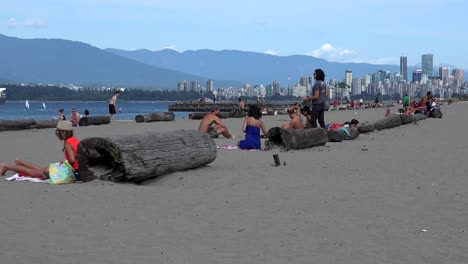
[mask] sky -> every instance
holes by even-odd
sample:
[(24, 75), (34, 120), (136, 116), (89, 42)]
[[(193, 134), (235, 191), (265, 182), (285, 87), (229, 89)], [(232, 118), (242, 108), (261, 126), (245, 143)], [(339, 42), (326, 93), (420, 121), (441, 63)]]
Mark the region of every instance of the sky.
[(298, 55), (309, 55), (335, 62), (351, 62), (398, 65), (400, 56), (407, 56), (409, 66), (421, 65), (421, 54), (430, 53), (434, 55), (434, 66), (445, 64), (468, 69), (468, 20), (467, 16), (468, 0), (391, 0), (387, 1), (369, 0), (329, 0), (325, 1), (307, 0), (274, 1), (268, 0), (152, 0), (3, 0), (0, 4), (0, 34), (27, 39), (36, 38), (56, 38), (84, 42), (99, 48), (114, 48), (127, 50), (146, 49), (154, 51), (169, 48), (179, 51), (204, 49), (219, 50), (238, 50), (264, 53), (281, 56)]

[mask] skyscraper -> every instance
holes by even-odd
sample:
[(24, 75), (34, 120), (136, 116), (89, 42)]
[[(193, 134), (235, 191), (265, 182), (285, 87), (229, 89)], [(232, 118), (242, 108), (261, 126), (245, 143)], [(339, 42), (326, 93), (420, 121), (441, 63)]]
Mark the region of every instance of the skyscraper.
[(346, 70), (345, 73), (345, 82), (350, 88), (352, 84), (352, 71), (350, 70)]
[(428, 77), (432, 77), (433, 75), (433, 54), (423, 54), (422, 57), (422, 73), (428, 76)]
[(462, 69), (454, 69), (452, 73), (452, 75), (453, 75), (455, 79), (460, 80), (462, 83), (464, 80), (464, 70)]
[(407, 81), (408, 79), (407, 62), (407, 57), (405, 56), (401, 56), (400, 59), (400, 75), (402, 76), (403, 80)]
[(214, 89), (214, 81), (210, 79), (210, 80), (207, 81), (207, 91), (212, 92)]

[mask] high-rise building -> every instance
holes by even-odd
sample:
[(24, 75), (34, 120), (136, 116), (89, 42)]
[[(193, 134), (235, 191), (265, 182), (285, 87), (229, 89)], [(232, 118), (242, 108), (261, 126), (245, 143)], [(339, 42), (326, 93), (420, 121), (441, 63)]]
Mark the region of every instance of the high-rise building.
[(401, 56), (400, 59), (400, 74), (403, 78), (403, 80), (408, 81), (408, 77), (407, 62), (407, 57), (405, 56)]
[(281, 93), (281, 87), (279, 82), (278, 81), (274, 81), (273, 84), (273, 92), (274, 96), (279, 96)]
[(450, 76), (450, 69), (447, 67), (439, 67), (439, 78), (442, 80), (447, 80)]
[(303, 76), (301, 77), (300, 78), (300, 83), (299, 81), (300, 86), (302, 86), (307, 87), (308, 85), (307, 86), (309, 79), (308, 81), (308, 77)]
[(345, 73), (345, 82), (350, 88), (352, 84), (352, 71), (350, 70), (346, 70)]
[(420, 82), (421, 82), (423, 73), (422, 69), (417, 69), (413, 71), (412, 80), (413, 83)]
[(422, 57), (422, 73), (428, 76), (428, 77), (432, 77), (433, 75), (433, 54), (423, 54)]
[(453, 75), (455, 79), (459, 80), (461, 82), (465, 81), (464, 80), (464, 70), (462, 69), (454, 69), (452, 73), (452, 75)]
[(214, 88), (214, 81), (210, 79), (210, 80), (207, 81), (207, 85), (206, 87), (208, 92), (213, 92)]
[(361, 93), (362, 88), (361, 87), (361, 78), (354, 78), (352, 81), (352, 87), (351, 92), (352, 90), (352, 95), (360, 95)]

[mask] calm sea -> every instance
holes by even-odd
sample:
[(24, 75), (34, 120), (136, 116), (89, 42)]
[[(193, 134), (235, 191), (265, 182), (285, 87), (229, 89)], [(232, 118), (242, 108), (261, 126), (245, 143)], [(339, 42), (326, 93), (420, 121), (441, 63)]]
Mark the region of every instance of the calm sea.
[[(26, 110), (25, 105), (25, 101), (8, 101), (4, 104), (0, 104), (0, 120), (11, 120), (31, 118), (38, 120), (44, 120), (51, 119), (58, 116), (58, 109), (63, 108), (68, 121), (72, 108), (76, 108), (79, 113), (83, 116), (86, 109), (90, 112), (90, 115), (108, 115), (108, 103), (104, 101), (92, 101), (88, 102), (78, 101), (57, 101), (51, 102), (33, 101), (29, 101), (30, 109)], [(175, 103), (176, 102), (121, 102), (117, 101), (117, 106), (121, 108), (121, 112), (117, 114), (117, 120), (134, 120), (136, 115), (154, 112), (159, 112), (168, 111), (168, 105)], [(188, 112), (175, 112), (176, 119), (188, 118)], [(47, 108), (43, 109), (43, 103), (44, 103)]]

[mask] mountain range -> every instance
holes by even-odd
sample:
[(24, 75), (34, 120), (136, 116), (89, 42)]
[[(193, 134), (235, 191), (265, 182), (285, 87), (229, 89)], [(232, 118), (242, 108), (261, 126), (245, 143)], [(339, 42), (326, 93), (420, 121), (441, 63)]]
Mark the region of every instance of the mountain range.
[[(84, 86), (122, 86), (130, 88), (163, 89), (176, 89), (178, 81), (195, 81), (204, 86), (208, 79), (213, 79), (216, 87), (241, 87), (245, 83), (266, 85), (278, 81), (284, 86), (297, 83), (301, 76), (311, 76), (315, 68), (324, 69), (327, 79), (343, 80), (346, 70), (352, 70), (354, 78), (382, 70), (393, 72), (399, 72), (399, 65), (378, 65), (363, 63), (345, 63), (329, 62), (323, 59), (305, 55), (279, 56), (260, 53), (232, 50), (215, 51), (206, 49), (202, 50), (180, 52), (168, 49), (158, 51), (142, 50), (130, 51), (110, 48), (106, 49), (100, 49), (85, 43), (59, 39), (21, 39), (0, 34), (0, 79), (12, 82), (64, 84), (72, 84)], [(414, 67), (408, 67), (409, 75)]]

